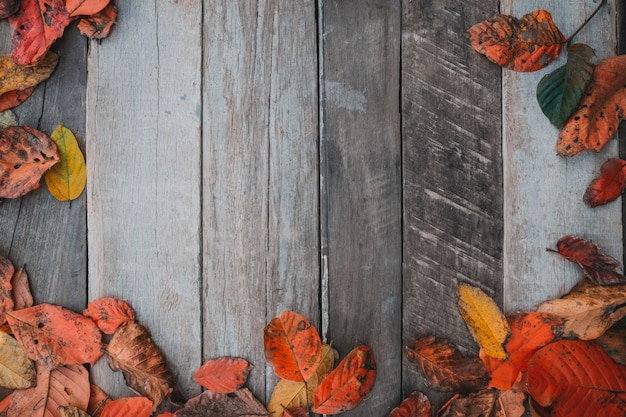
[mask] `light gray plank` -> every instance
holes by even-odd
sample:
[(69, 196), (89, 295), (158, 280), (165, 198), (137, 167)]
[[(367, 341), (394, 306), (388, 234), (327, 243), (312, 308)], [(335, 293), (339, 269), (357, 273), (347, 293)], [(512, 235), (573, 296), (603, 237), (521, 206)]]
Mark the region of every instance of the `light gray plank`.
[[(564, 57), (541, 71), (533, 73), (518, 73), (503, 70), (503, 110), (504, 202), (505, 227), (504, 232), (504, 307), (506, 311), (534, 309), (543, 300), (557, 297), (568, 291), (583, 275), (577, 266), (552, 253), (546, 252), (545, 247), (553, 247), (561, 236), (571, 234), (593, 240), (605, 253), (618, 259), (622, 259), (622, 222), (620, 201), (593, 210), (583, 203), (582, 197), (588, 184), (606, 159), (617, 155), (617, 144), (615, 140), (599, 154), (587, 151), (568, 159), (556, 156), (556, 141), (559, 133), (541, 112), (535, 96), (536, 87), (541, 77), (564, 63)], [(591, 13), (598, 3), (590, 1), (574, 3), (562, 0), (532, 1), (509, 1), (502, 1), (502, 12), (520, 17), (540, 7), (550, 11), (556, 24), (567, 38)], [(615, 54), (616, 40), (615, 1), (610, 1), (574, 41), (588, 43), (596, 52), (596, 61)]]
[(205, 358), (226, 355), (243, 356), (255, 365), (247, 384), (260, 399), (268, 398), (275, 378), (266, 368), (263, 350), (263, 329), (270, 319), (287, 309), (295, 310), (319, 324), (318, 290), (319, 274), (318, 236), (317, 99), (317, 71), (315, 10), (312, 1), (248, 0), (205, 2), (204, 38), (206, 54), (204, 63), (203, 150), (203, 206), (204, 312)]
[[(110, 38), (90, 44), (87, 96), (87, 121), (89, 300), (108, 295), (128, 300), (136, 311), (138, 321), (150, 329), (154, 340), (164, 353), (184, 394), (188, 396), (201, 391), (190, 378), (201, 363), (202, 346), (200, 292), (201, 128), (201, 1), (195, 0), (182, 2), (153, 0), (138, 2), (120, 2), (118, 23)], [(112, 375), (106, 364), (100, 363), (95, 372), (95, 382), (113, 396), (129, 395), (119, 375)]]

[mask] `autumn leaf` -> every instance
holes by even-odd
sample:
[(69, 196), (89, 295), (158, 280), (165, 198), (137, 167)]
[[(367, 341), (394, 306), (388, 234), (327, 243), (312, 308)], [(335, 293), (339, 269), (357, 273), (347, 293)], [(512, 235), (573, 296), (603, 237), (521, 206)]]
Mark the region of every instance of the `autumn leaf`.
[(97, 385), (91, 384), (90, 387), (90, 395), (87, 409), (87, 413), (92, 417), (100, 417), (103, 409), (106, 404), (112, 401), (109, 395), (106, 393), (99, 387)]
[(557, 142), (557, 153), (562, 156), (573, 156), (586, 149), (591, 149), (597, 152), (601, 150), (615, 134), (618, 126), (623, 117), (626, 106), (626, 54), (614, 57), (608, 58), (599, 63), (595, 68), (592, 79), (580, 104), (563, 128)]
[(568, 235), (561, 238), (557, 243), (557, 250), (547, 249), (549, 251), (558, 253), (570, 261), (579, 265), (583, 270), (586, 277), (593, 282), (600, 285), (605, 285), (616, 284), (626, 282), (626, 278), (621, 273), (617, 272), (621, 267), (620, 263), (613, 258), (601, 253), (596, 245), (591, 242), (578, 237)]
[(125, 417), (129, 416), (136, 417), (148, 417), (152, 414), (153, 408), (152, 401), (144, 397), (132, 397), (128, 398), (122, 398), (111, 401), (106, 404), (102, 410), (100, 417)]
[(4, 19), (9, 17), (16, 13), (19, 8), (20, 2), (22, 0), (0, 0), (0, 19)]
[(34, 303), (33, 297), (31, 292), (27, 274), (24, 267), (22, 267), (14, 273), (11, 279), (12, 293), (14, 308), (16, 310), (32, 307)]
[(60, 162), (54, 166), (45, 173), (45, 180), (49, 190), (54, 197), (61, 201), (73, 200), (79, 197), (82, 193), (86, 184), (87, 176), (85, 160), (75, 137), (71, 131), (60, 124), (50, 137), (56, 143), (60, 157)]
[(58, 408), (61, 417), (91, 417), (89, 414), (79, 408), (71, 406), (67, 407), (62, 406)]
[(114, 335), (106, 348), (111, 369), (122, 372), (128, 386), (142, 395), (150, 399), (154, 404), (154, 409), (159, 406), (165, 397), (173, 392), (175, 384), (172, 376), (159, 349), (151, 338), (147, 329), (139, 324), (131, 323), (119, 328)]
[(511, 331), (504, 315), (492, 299), (479, 288), (461, 283), (456, 290), (459, 298), (458, 305), (462, 316), (466, 322), (469, 330), (474, 339), (482, 350), (488, 355), (498, 359), (505, 359), (507, 355), (502, 345)]
[(432, 409), (429, 399), (421, 392), (413, 392), (406, 398), (402, 402), (399, 407), (394, 408), (389, 415), (389, 417), (431, 417)]
[(83, 410), (87, 408), (89, 397), (89, 376), (87, 370), (81, 365), (62, 366), (51, 370), (40, 364), (36, 364), (37, 379), (36, 386), (28, 389), (15, 391), (10, 404), (6, 417), (61, 417), (58, 407), (63, 406), (68, 407), (72, 406)]
[(524, 378), (518, 382), (512, 389), (498, 392), (496, 408), (496, 417), (521, 417), (527, 414), (525, 404), (527, 402), (528, 396), (526, 389), (526, 382)]
[(264, 343), (266, 360), (271, 364), (277, 375), (281, 378), (298, 382), (307, 381), (314, 373), (321, 360), (321, 340), (318, 332), (304, 316), (291, 311), (285, 311), (277, 318), (272, 319), (264, 330)]
[(49, 78), (57, 64), (59, 56), (55, 53), (49, 52), (35, 65), (23, 65), (15, 63), (10, 55), (0, 56), (0, 95), (15, 90), (23, 90), (37, 85), (41, 82)]
[(407, 349), (408, 358), (417, 364), (422, 375), (430, 386), (440, 391), (449, 392), (458, 391), (463, 392), (477, 390), (486, 387), (489, 380), (486, 367), (478, 358), (464, 357), (450, 342), (431, 336), (417, 339), (413, 349)]
[(14, 274), (14, 265), (6, 258), (0, 256), (0, 325), (4, 325), (7, 321), (6, 314), (14, 309), (14, 302), (12, 294), (12, 285), (11, 281)]
[(604, 332), (601, 336), (596, 339), (597, 342), (614, 361), (622, 365), (626, 365), (626, 325), (620, 325), (621, 321)]
[(320, 414), (338, 414), (352, 409), (358, 405), (373, 387), (376, 376), (376, 366), (373, 353), (369, 347), (362, 345), (353, 349), (320, 384), (315, 394), (313, 412)]
[(95, 14), (99, 12), (106, 7), (110, 0), (66, 0), (66, 8), (70, 16), (72, 17), (80, 15), (91, 15)]
[(36, 381), (35, 367), (18, 343), (15, 339), (4, 332), (0, 330), (0, 386), (11, 389), (23, 389), (33, 387)]
[(83, 312), (84, 316), (91, 318), (102, 332), (106, 334), (113, 334), (121, 326), (135, 322), (135, 313), (131, 306), (125, 301), (109, 297), (104, 297), (91, 301)]
[(622, 194), (626, 181), (624, 173), (624, 167), (626, 167), (626, 161), (618, 158), (610, 158), (601, 166), (599, 175), (590, 183), (583, 197), (584, 202), (593, 208), (597, 206), (606, 204), (616, 199)]
[(290, 381), (284, 379), (280, 379), (275, 386), (272, 392), (267, 408), (271, 416), (280, 416), (284, 408), (303, 408), (307, 409), (313, 406), (314, 397), (318, 387), (321, 382), (333, 369), (334, 363), (338, 356), (337, 352), (330, 345), (324, 344), (322, 347), (321, 361), (314, 374), (305, 382)]
[(539, 306), (537, 311), (551, 314), (563, 318), (564, 322), (564, 336), (575, 337), (585, 340), (590, 340), (598, 338), (609, 328), (621, 319), (626, 316), (626, 285), (604, 286), (594, 285), (584, 280), (583, 283), (578, 285), (568, 294), (559, 299), (546, 301)]
[(16, 115), (10, 110), (4, 110), (0, 111), (0, 128), (4, 128), (18, 125), (18, 121)]
[(247, 378), (252, 366), (248, 361), (242, 358), (230, 357), (219, 358), (208, 360), (197, 370), (193, 377), (197, 383), (207, 389), (216, 393), (222, 393), (227, 394), (235, 391), (245, 384)]
[[(20, 90), (12, 90), (0, 95), (0, 111), (5, 111), (13, 108), (23, 103), (27, 98), (31, 96), (35, 89), (35, 86)], [(17, 125), (17, 123), (13, 123), (12, 125)]]
[(480, 416), (492, 416), (496, 409), (497, 391), (492, 389), (486, 389), (465, 395), (456, 394), (437, 412), (437, 416), (442, 417), (457, 417)]
[(595, 54), (592, 48), (584, 44), (573, 44), (568, 47), (568, 56), (567, 63), (563, 66), (543, 77), (538, 84), (536, 93), (540, 108), (553, 125), (560, 129), (576, 109), (592, 76), (594, 67), (589, 61)]
[(546, 313), (529, 312), (510, 315), (507, 320), (512, 331), (504, 346), (508, 356), (503, 360), (495, 359), (481, 352), (481, 357), (490, 375), (489, 388), (496, 388), (500, 390), (510, 390), (521, 375), (527, 369), (528, 363), (536, 351), (547, 344), (559, 339), (563, 333), (563, 321), (556, 317)]
[(500, 66), (517, 71), (527, 72), (542, 69), (558, 57), (565, 44), (566, 39), (553, 22), (551, 14), (544, 10), (535, 10), (519, 19), (507, 15), (497, 14), (492, 19), (481, 22), (471, 27), (467, 32), (473, 48), (478, 52), (485, 55), (489, 60)]
[(102, 354), (100, 350), (101, 333), (90, 319), (62, 307), (49, 304), (40, 304), (35, 306), (7, 313), (7, 319), (19, 343), (30, 358), (42, 364), (50, 369), (62, 365), (82, 364), (87, 363), (94, 365)]
[(100, 12), (82, 19), (80, 21), (77, 26), (80, 33), (92, 39), (102, 39), (108, 37), (112, 28), (116, 21), (117, 17), (117, 9), (113, 3), (110, 4)]
[(16, 126), (0, 129), (0, 198), (17, 198), (39, 187), (40, 179), (44, 172), (59, 161), (59, 157), (56, 146), (44, 133), (27, 126), (20, 127)]
[(72, 21), (65, 7), (65, 0), (21, 0), (20, 10), (8, 19), (12, 32), (14, 48), (12, 54), (13, 60), (17, 63), (23, 65), (32, 65), (45, 56), (52, 44), (61, 37), (66, 27)]
[(243, 417), (264, 416), (268, 415), (267, 411), (248, 389), (242, 388), (229, 395), (225, 394), (214, 393), (210, 391), (206, 391), (199, 395), (189, 400), (182, 409), (178, 412), (177, 417)]
[(310, 417), (309, 413), (307, 408), (288, 408), (283, 411), (281, 417)]
[(598, 416), (609, 417), (623, 417), (626, 413), (626, 366), (616, 364), (603, 350), (598, 344), (592, 341), (570, 340), (563, 340), (548, 345), (537, 352), (529, 363), (527, 385), (529, 393), (538, 404), (544, 407), (551, 407), (552, 415), (556, 417)]

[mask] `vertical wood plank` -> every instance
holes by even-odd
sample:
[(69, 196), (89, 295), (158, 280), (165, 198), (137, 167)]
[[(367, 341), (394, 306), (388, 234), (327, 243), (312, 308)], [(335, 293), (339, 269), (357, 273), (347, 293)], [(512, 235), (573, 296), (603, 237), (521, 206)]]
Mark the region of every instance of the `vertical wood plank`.
[[(615, 140), (600, 153), (587, 151), (568, 159), (556, 156), (556, 143), (558, 132), (541, 112), (535, 96), (536, 87), (541, 77), (565, 63), (564, 55), (559, 61), (540, 71), (528, 74), (503, 71), (503, 137), (505, 202), (504, 207), (505, 228), (504, 239), (504, 272), (505, 310), (532, 309), (545, 299), (557, 297), (568, 291), (583, 276), (578, 267), (551, 253), (545, 251), (545, 247), (553, 247), (561, 236), (571, 234), (593, 240), (605, 253), (618, 259), (622, 259), (622, 224), (620, 203), (615, 203), (593, 209), (583, 204), (582, 197), (587, 186), (605, 160), (617, 154), (617, 144)], [(502, 1), (502, 12), (519, 17), (541, 7), (550, 11), (556, 24), (567, 38), (597, 6), (598, 2), (590, 1), (573, 3), (563, 0), (531, 1), (509, 1)], [(615, 1), (610, 1), (574, 40), (588, 44), (596, 51), (596, 61), (616, 54), (616, 34)]]
[[(57, 201), (43, 184), (41, 188), (17, 199), (5, 200), (0, 203), (0, 255), (7, 257), (18, 267), (26, 265), (36, 303), (54, 303), (80, 312), (85, 307), (87, 290), (86, 203), (86, 193), (71, 203)], [(74, 24), (66, 29), (65, 36), (52, 47), (60, 56), (59, 63), (50, 78), (38, 87), (34, 93), (24, 104), (14, 109), (20, 124), (34, 127), (50, 135), (60, 122), (75, 134), (84, 152), (85, 146), (85, 89), (87, 69), (87, 39), (78, 32)], [(11, 52), (11, 34), (8, 26), (4, 20), (0, 34), (0, 40), (3, 55)]]
[(204, 37), (206, 53), (204, 64), (203, 151), (204, 333), (205, 337), (204, 356), (236, 355), (245, 357), (255, 365), (247, 384), (259, 398), (268, 400), (275, 377), (264, 365), (263, 329), (269, 320), (287, 309), (295, 310), (319, 324), (318, 290), (319, 286), (318, 157), (316, 22), (314, 3), (302, 0), (285, 2), (280, 0), (238, 1), (209, 1), (205, 5)]
[[(136, 311), (138, 321), (149, 328), (155, 342), (162, 350), (183, 393), (189, 396), (201, 390), (190, 378), (201, 363), (200, 249), (201, 143), (200, 125), (201, 91), (201, 0), (192, 0), (183, 2), (154, 0), (138, 2), (120, 2), (118, 23), (109, 39), (90, 44), (87, 96), (87, 125), (89, 288), (89, 300), (108, 295), (128, 300)], [(113, 396), (130, 394), (120, 375), (114, 375), (102, 361), (95, 369), (95, 381)]]
[(329, 336), (342, 357), (357, 345), (366, 344), (372, 348), (377, 362), (378, 375), (374, 389), (366, 401), (345, 416), (387, 416), (392, 406), (398, 405), (401, 394), (401, 208), (399, 88), (400, 37), (400, 1), (324, 0), (322, 14), (323, 77), (321, 86), (323, 93), (323, 126), (321, 147), (322, 173), (322, 192), (325, 234), (323, 241), (327, 243), (329, 292)]
[[(498, 9), (498, 1), (474, 1), (464, 2), (453, 0), (421, 1), (403, 0), (402, 70), (403, 166), (403, 230), (404, 272), (403, 335), (405, 345), (411, 345), (419, 336), (434, 335), (446, 338), (465, 351), (476, 351), (475, 346), (458, 311), (456, 289), (459, 282), (466, 282), (482, 288), (500, 304), (502, 300), (502, 195), (500, 111), (500, 70), (472, 51), (464, 34), (469, 26), (495, 14)], [(435, 403), (442, 403), (443, 395), (427, 388), (416, 367), (405, 359), (403, 367), (403, 383), (405, 395), (416, 389), (427, 392)]]

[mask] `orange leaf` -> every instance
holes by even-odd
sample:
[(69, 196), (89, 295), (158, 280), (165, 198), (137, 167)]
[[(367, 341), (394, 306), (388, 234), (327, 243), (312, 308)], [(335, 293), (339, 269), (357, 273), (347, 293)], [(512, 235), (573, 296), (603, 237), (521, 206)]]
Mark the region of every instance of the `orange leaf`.
[(8, 19), (13, 35), (14, 50), (12, 54), (14, 62), (24, 65), (29, 65), (35, 63), (45, 55), (54, 41), (61, 37), (66, 27), (72, 21), (66, 9), (64, 0), (22, 0), (18, 12)]
[(626, 366), (616, 364), (597, 343), (591, 341), (563, 340), (548, 345), (537, 352), (529, 363), (527, 385), (529, 393), (538, 404), (544, 407), (550, 406), (554, 417), (600, 416), (605, 417), (623, 417), (626, 413)]
[(19, 197), (40, 186), (40, 179), (44, 172), (59, 161), (59, 156), (56, 145), (44, 133), (27, 126), (20, 127), (14, 126), (0, 129), (0, 198), (14, 198)]
[(605, 146), (614, 135), (620, 122), (624, 117), (626, 109), (626, 54), (605, 59), (599, 63), (594, 70), (592, 79), (580, 104), (563, 128), (557, 142), (557, 153), (562, 156), (572, 156), (586, 149), (592, 149), (598, 152)]
[(32, 294), (30, 290), (30, 286), (28, 280), (28, 275), (23, 267), (16, 271), (11, 279), (13, 301), (15, 310), (32, 307), (34, 302)]
[(619, 262), (613, 258), (601, 253), (596, 245), (591, 242), (578, 237), (568, 235), (561, 238), (557, 243), (557, 251), (547, 249), (550, 251), (556, 252), (570, 261), (578, 264), (583, 270), (586, 277), (593, 282), (600, 285), (606, 285), (626, 282), (626, 277), (616, 271), (621, 267)]
[(6, 417), (60, 417), (59, 406), (69, 407), (73, 406), (85, 410), (89, 400), (89, 376), (87, 370), (81, 365), (62, 366), (50, 371), (37, 362), (37, 385), (33, 388), (22, 390), (16, 390), (12, 396), (11, 402)]
[(109, 35), (114, 23), (116, 22), (117, 16), (117, 9), (113, 3), (111, 3), (100, 12), (82, 19), (80, 21), (77, 26), (80, 33), (92, 39), (101, 39), (105, 38)]
[(27, 98), (31, 96), (37, 86), (33, 86), (25, 89), (8, 91), (0, 95), (0, 112), (16, 107), (24, 102)]
[(101, 388), (91, 383), (90, 388), (90, 396), (88, 406), (86, 410), (88, 414), (92, 417), (99, 417), (101, 414), (103, 409), (106, 404), (112, 401), (112, 400), (108, 394), (104, 392)]
[(66, 0), (66, 8), (70, 16), (72, 17), (80, 15), (91, 15), (95, 14), (99, 12), (106, 7), (110, 0)]
[(566, 39), (553, 22), (551, 14), (544, 10), (536, 10), (518, 19), (511, 16), (498, 14), (489, 20), (481, 22), (471, 27), (467, 33), (470, 39), (472, 47), (478, 52), (485, 55), (488, 59), (497, 64), (513, 70), (527, 72), (542, 69), (558, 57), (565, 44)]
[(14, 303), (12, 293), (12, 287), (11, 280), (14, 274), (14, 265), (6, 258), (0, 256), (0, 325), (4, 325), (7, 321), (6, 314), (14, 309)]
[(399, 407), (394, 408), (389, 415), (389, 417), (430, 417), (432, 413), (432, 409), (431, 404), (427, 397), (423, 393), (417, 392), (413, 392), (406, 398), (402, 402)]
[(100, 417), (126, 417), (130, 416), (135, 417), (149, 417), (152, 413), (153, 405), (151, 401), (144, 397), (131, 397), (129, 398), (122, 398), (108, 402), (102, 410)]
[(416, 340), (414, 349), (407, 349), (408, 358), (419, 366), (422, 376), (427, 380), (429, 385), (438, 390), (447, 392), (458, 391), (471, 391), (486, 387), (489, 379), (485, 365), (477, 358), (465, 358), (450, 342), (431, 336)]
[(193, 377), (196, 382), (205, 388), (216, 393), (223, 393), (227, 394), (235, 391), (245, 384), (249, 373), (252, 367), (247, 360), (242, 358), (226, 357), (222, 357), (206, 361), (198, 370)]
[(59, 306), (47, 304), (41, 304), (33, 307), (13, 311), (7, 314), (7, 318), (17, 340), (30, 358), (51, 369), (60, 365), (82, 364), (87, 363), (94, 364), (102, 354), (100, 349), (101, 333), (90, 319)]
[(374, 385), (376, 374), (376, 366), (373, 353), (369, 347), (363, 345), (354, 348), (320, 384), (315, 395), (313, 412), (320, 414), (336, 414), (350, 410), (357, 406), (370, 391)]
[(127, 302), (113, 298), (107, 297), (97, 299), (88, 304), (87, 309), (82, 313), (93, 320), (101, 331), (106, 334), (113, 334), (120, 326), (131, 323), (135, 321), (135, 315), (133, 309)]
[(281, 378), (297, 382), (308, 381), (319, 365), (321, 359), (322, 345), (320, 337), (317, 331), (304, 316), (291, 311), (285, 311), (277, 318), (272, 319), (264, 330), (264, 336), (265, 356), (267, 360), (273, 367), (277, 375)]
[(601, 166), (599, 175), (589, 185), (582, 200), (592, 208), (601, 205), (603, 205), (616, 199), (620, 196), (624, 188), (626, 181), (624, 174), (624, 167), (626, 167), (626, 161), (618, 158), (610, 158)]
[(481, 351), (481, 358), (485, 364), (491, 377), (488, 388), (496, 388), (500, 390), (510, 390), (523, 372), (527, 369), (528, 363), (538, 349), (560, 338), (563, 332), (563, 320), (547, 314), (531, 312), (515, 314), (507, 317), (512, 332), (505, 345), (508, 356), (506, 360), (499, 360), (486, 355)]

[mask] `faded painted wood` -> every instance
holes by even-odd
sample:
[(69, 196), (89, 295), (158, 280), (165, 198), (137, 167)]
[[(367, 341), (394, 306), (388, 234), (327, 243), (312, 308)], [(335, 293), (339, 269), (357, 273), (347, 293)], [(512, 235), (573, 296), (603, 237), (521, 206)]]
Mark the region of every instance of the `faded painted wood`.
[[(611, 256), (621, 260), (623, 249), (621, 206), (619, 202), (592, 209), (582, 203), (582, 196), (588, 184), (606, 159), (617, 154), (617, 144), (615, 140), (599, 154), (587, 151), (568, 159), (556, 156), (556, 142), (558, 132), (541, 112), (535, 97), (535, 88), (541, 77), (564, 63), (564, 56), (558, 62), (536, 73), (503, 72), (503, 112), (504, 202), (504, 307), (506, 311), (533, 308), (546, 299), (557, 297), (568, 291), (583, 276), (576, 266), (545, 250), (546, 247), (553, 247), (561, 236), (571, 234), (592, 240)], [(568, 38), (597, 6), (597, 1), (578, 2), (574, 8), (571, 2), (562, 0), (520, 1), (502, 1), (502, 12), (519, 16), (539, 8), (551, 11), (555, 23)], [(614, 55), (616, 50), (616, 20), (615, 1), (610, 1), (574, 40), (589, 44), (596, 52), (596, 61)]]
[[(404, 268), (403, 337), (405, 345), (410, 346), (415, 339), (427, 335), (437, 335), (448, 339), (467, 352), (475, 352), (476, 348), (456, 307), (456, 288), (459, 282), (466, 282), (480, 287), (502, 304), (502, 242), (503, 226), (502, 213), (501, 98), (499, 69), (471, 50), (464, 33), (471, 24), (490, 17), (498, 11), (498, 1), (436, 1), (428, 2), (404, 0), (403, 5), (402, 66), (403, 168), (403, 236)], [(404, 396), (416, 389), (424, 391), (438, 404), (448, 397), (427, 388), (414, 365), (405, 360), (402, 368)]]
[[(87, 126), (89, 299), (110, 296), (128, 300), (135, 309), (138, 321), (149, 328), (155, 341), (162, 349), (184, 394), (191, 395), (201, 390), (190, 378), (201, 362), (202, 346), (201, 278), (201, 51), (201, 2), (196, 0), (177, 2), (155, 1), (120, 2), (118, 23), (111, 37), (100, 43), (92, 42), (89, 51), (87, 93)], [(95, 381), (106, 391), (115, 396), (131, 394), (119, 374), (113, 374), (102, 360), (94, 371)]]

